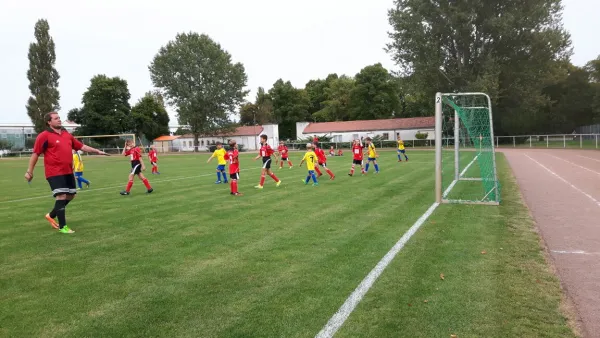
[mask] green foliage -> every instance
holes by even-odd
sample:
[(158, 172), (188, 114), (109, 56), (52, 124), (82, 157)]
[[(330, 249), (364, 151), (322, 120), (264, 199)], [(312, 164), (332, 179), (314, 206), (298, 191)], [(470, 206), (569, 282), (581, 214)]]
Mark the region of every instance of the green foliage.
[(151, 141), (160, 136), (165, 135), (169, 135), (169, 130), (168, 125), (170, 120), (162, 99), (160, 94), (148, 92), (138, 102), (131, 110), (131, 117), (133, 121), (133, 125), (135, 134), (141, 137), (143, 135), (147, 140)]
[(56, 61), (55, 46), (53, 39), (49, 34), (49, 26), (48, 21), (44, 19), (39, 19), (35, 25), (35, 34), (36, 42), (30, 44), (28, 54), (29, 64), (29, 68), (27, 72), (27, 77), (29, 81), (29, 89), (32, 95), (29, 98), (26, 106), (27, 112), (34, 126), (36, 133), (39, 133), (47, 127), (43, 117), (46, 113), (60, 109), (59, 102), (60, 97), (58, 89), (59, 79), (59, 75), (54, 66)]
[(350, 108), (351, 95), (352, 91), (355, 87), (355, 80), (350, 77), (343, 75), (329, 82), (328, 87), (325, 88), (325, 99), (321, 104), (323, 109), (313, 114), (313, 119), (318, 122), (339, 121), (348, 121), (351, 117)]
[(13, 144), (8, 140), (4, 139), (0, 139), (0, 150), (7, 150), (12, 148)]
[(308, 112), (310, 105), (310, 101), (307, 92), (303, 89), (296, 89), (289, 81), (285, 82), (281, 79), (278, 79), (269, 92), (269, 96), (272, 100), (274, 117), (276, 121), (280, 124), (280, 129), (279, 133), (281, 139), (289, 138), (294, 139), (296, 135), (295, 123), (301, 121), (306, 121), (310, 119), (310, 115)]
[(374, 65), (363, 68), (355, 77), (355, 85), (350, 94), (350, 108), (351, 119), (358, 120), (378, 119), (391, 118), (399, 106), (399, 95), (397, 86), (395, 80), (382, 65), (379, 63)]
[(180, 135), (191, 134), (191, 130), (186, 128), (179, 127), (174, 133), (174, 135)]
[(71, 109), (68, 114), (68, 119), (81, 125), (77, 130), (77, 135), (108, 135), (126, 133), (131, 132), (134, 128), (129, 101), (130, 97), (127, 81), (118, 77), (114, 77), (110, 78), (104, 75), (96, 75), (91, 80), (91, 84), (83, 95), (82, 102), (84, 107)]
[(428, 135), (428, 133), (427, 132), (423, 133), (419, 132), (415, 134), (415, 138), (419, 140), (423, 140), (427, 139)]
[(247, 79), (243, 65), (239, 63), (233, 63), (231, 55), (207, 35), (194, 33), (181, 33), (176, 35), (175, 39), (162, 47), (154, 58), (149, 68), (154, 86), (160, 88), (170, 103), (177, 106), (179, 124), (189, 126), (192, 133), (195, 137), (195, 145), (198, 146), (198, 136), (215, 132), (230, 122), (229, 117), (231, 113), (235, 111), (247, 93), (244, 89)]
[(499, 134), (509, 131), (515, 134), (529, 132), (544, 118), (540, 113), (548, 104), (548, 99), (542, 92), (543, 88), (557, 81), (563, 76), (562, 63), (570, 54), (569, 39), (560, 22), (561, 6), (560, 0), (534, 0), (516, 3), (495, 0), (483, 6), (475, 5), (468, 1), (454, 2), (447, 1), (433, 2), (426, 0), (395, 0), (395, 7), (389, 13), (389, 21), (394, 30), (390, 34), (392, 41), (387, 48), (401, 69), (401, 76), (409, 77), (407, 94), (412, 93), (417, 107), (431, 106), (431, 101), (437, 91), (445, 92), (460, 91), (482, 91), (490, 94), (493, 98), (495, 126)]
[(265, 89), (259, 86), (256, 98), (255, 103), (251, 103), (247, 102), (241, 106), (239, 111), (240, 117), (240, 124), (246, 126), (269, 124), (275, 122), (275, 118), (273, 112), (273, 103), (269, 95), (263, 90)]

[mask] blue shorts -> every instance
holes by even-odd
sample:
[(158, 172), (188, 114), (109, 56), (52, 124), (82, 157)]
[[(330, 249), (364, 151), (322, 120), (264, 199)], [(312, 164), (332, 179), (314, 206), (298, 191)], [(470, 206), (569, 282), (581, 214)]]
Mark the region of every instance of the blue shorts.
[(405, 150), (402, 150), (398, 149), (398, 153), (400, 153), (404, 154), (405, 152)]
[(312, 176), (313, 175), (315, 174), (315, 171), (313, 170), (308, 170), (308, 174)]
[(224, 171), (225, 169), (225, 165), (218, 165), (217, 168), (218, 171)]
[(370, 158), (369, 156), (368, 160), (369, 162), (372, 161), (376, 161), (376, 158)]
[(77, 177), (82, 177), (83, 176), (83, 172), (74, 172), (74, 175)]

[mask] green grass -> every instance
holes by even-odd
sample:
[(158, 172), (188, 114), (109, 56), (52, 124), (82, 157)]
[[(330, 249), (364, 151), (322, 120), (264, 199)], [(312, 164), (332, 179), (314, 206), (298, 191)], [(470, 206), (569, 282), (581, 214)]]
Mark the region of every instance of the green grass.
[[(22, 179), (26, 160), (0, 160), (0, 184), (5, 190), (0, 199), (0, 336), (73, 337), (100, 336), (137, 337), (171, 336), (180, 337), (313, 337), (372, 268), (434, 201), (433, 151), (408, 151), (411, 162), (396, 163), (395, 153), (383, 152), (380, 158), (382, 172), (378, 175), (347, 177), (351, 157), (329, 158), (329, 166), (337, 175), (336, 181), (321, 179), (319, 188), (301, 184), (306, 172), (304, 168), (274, 170), (284, 182), (278, 189), (269, 177), (263, 191), (253, 189), (259, 178), (259, 162), (250, 161), (251, 154), (243, 154), (240, 187), (244, 197), (230, 197), (228, 185), (215, 185), (214, 163), (206, 164), (207, 155), (162, 156), (159, 176), (148, 175), (156, 192), (145, 195), (143, 185), (136, 180), (131, 196), (120, 196), (129, 168), (123, 157), (85, 158), (85, 176), (92, 181), (92, 189), (82, 191), (67, 209), (68, 225), (77, 232), (72, 235), (57, 234), (42, 217), (54, 205), (40, 165), (30, 188)], [(572, 334), (559, 310), (560, 294), (557, 280), (548, 272), (531, 222), (503, 156), (499, 155), (499, 170), (503, 185), (503, 206), (441, 206), (390, 265), (340, 331), (338, 336), (369, 337), (447, 337), (451, 334), (488, 337), (525, 336), (568, 337)], [(291, 159), (297, 164), (301, 155), (295, 153)]]

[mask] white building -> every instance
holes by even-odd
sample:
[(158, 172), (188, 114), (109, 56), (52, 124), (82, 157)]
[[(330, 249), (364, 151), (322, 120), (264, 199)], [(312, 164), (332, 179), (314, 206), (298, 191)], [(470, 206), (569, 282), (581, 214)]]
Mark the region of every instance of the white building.
[(332, 138), (332, 142), (351, 142), (352, 140), (380, 135), (385, 140), (396, 140), (399, 135), (404, 140), (416, 140), (415, 134), (420, 133), (428, 133), (427, 139), (434, 140), (435, 121), (435, 117), (430, 117), (400, 118), (391, 119), (332, 122), (313, 123), (309, 122), (300, 122), (296, 123), (297, 138), (305, 138), (311, 136), (327, 136)]
[[(275, 148), (279, 141), (278, 129), (278, 125), (274, 124), (267, 125), (247, 126), (238, 127), (234, 132), (212, 136), (201, 136), (199, 139), (199, 151), (208, 151), (209, 147), (217, 142), (227, 143), (230, 139), (235, 140), (239, 145), (243, 145), (243, 150), (257, 150), (260, 146), (260, 135), (265, 134), (268, 136), (268, 143)], [(162, 152), (169, 151), (180, 151), (189, 152), (194, 151), (194, 136), (190, 134), (179, 136), (162, 136), (153, 141), (154, 145)]]

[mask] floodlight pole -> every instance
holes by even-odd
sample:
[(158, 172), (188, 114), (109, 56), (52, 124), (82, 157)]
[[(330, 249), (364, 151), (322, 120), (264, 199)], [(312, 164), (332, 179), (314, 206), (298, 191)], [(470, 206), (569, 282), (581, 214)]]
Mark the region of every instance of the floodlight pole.
[(435, 101), (435, 170), (436, 182), (435, 187), (436, 203), (442, 203), (442, 142), (443, 144), (442, 135), (442, 121), (443, 117), (442, 106), (442, 94), (437, 91)]

